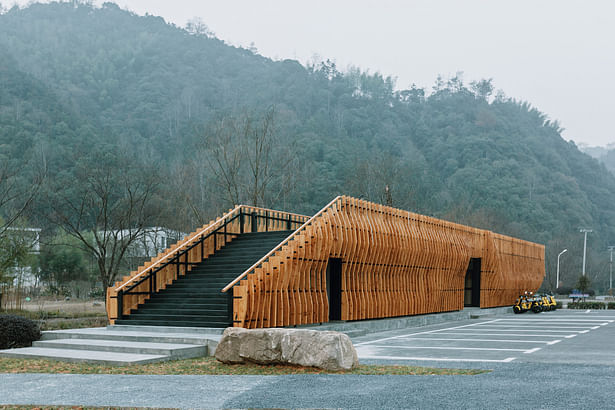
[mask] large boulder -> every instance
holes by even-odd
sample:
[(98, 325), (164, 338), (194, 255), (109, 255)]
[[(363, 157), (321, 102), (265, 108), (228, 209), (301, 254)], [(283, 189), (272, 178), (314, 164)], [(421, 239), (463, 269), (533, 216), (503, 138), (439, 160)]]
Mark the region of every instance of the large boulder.
[(342, 333), (333, 331), (320, 331), (304, 329), (289, 329), (281, 328), (259, 329), (249, 329), (228, 327), (224, 332), (215, 352), (216, 359), (224, 363), (243, 363), (247, 361), (262, 364), (290, 364), (322, 368), (330, 371), (347, 370), (351, 369), (358, 365), (357, 353), (348, 336)]

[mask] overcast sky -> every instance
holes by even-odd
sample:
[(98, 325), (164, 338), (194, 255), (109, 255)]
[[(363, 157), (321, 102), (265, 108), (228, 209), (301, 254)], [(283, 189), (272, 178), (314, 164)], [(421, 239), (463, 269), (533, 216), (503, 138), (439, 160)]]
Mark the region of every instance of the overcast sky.
[(430, 89), (437, 75), (451, 76), (462, 70), (466, 82), (483, 78), (493, 78), (494, 85), (508, 96), (529, 102), (565, 127), (564, 138), (592, 145), (615, 143), (615, 133), (611, 121), (615, 116), (615, 2), (607, 0), (596, 1), (550, 0), (326, 0), (295, 1), (283, 0), (236, 0), (214, 1), (179, 0), (117, 0), (118, 5), (140, 14), (151, 13), (183, 27), (190, 18), (200, 17), (220, 39), (234, 45), (248, 47), (253, 41), (260, 54), (276, 59), (292, 58), (304, 63), (312, 60), (314, 55), (334, 60), (342, 71), (350, 65), (397, 78), (397, 88), (405, 88), (413, 83)]

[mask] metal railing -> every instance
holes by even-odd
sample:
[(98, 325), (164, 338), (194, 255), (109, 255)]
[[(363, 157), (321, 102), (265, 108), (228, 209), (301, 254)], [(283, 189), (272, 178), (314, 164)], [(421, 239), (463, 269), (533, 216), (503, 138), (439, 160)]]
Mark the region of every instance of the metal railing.
[[(157, 274), (170, 265), (176, 266), (174, 280), (178, 280), (183, 265), (185, 275), (192, 266), (197, 265), (207, 258), (204, 255), (204, 246), (206, 241), (212, 238), (214, 252), (221, 246), (225, 246), (230, 237), (247, 233), (246, 228), (251, 232), (268, 232), (270, 228), (270, 221), (278, 222), (277, 227), (283, 226), (288, 230), (296, 229), (297, 226), (301, 226), (308, 218), (308, 216), (241, 205), (235, 208), (213, 223), (186, 239), (175, 249), (165, 254), (161, 258), (114, 289), (118, 293), (109, 297), (117, 299), (117, 319), (123, 319), (124, 301), (125, 296), (142, 295), (151, 296), (160, 290), (157, 283)], [(197, 262), (189, 262), (189, 251), (200, 245), (201, 260)], [(136, 289), (145, 282), (149, 284), (146, 291)], [(232, 225), (239, 219), (239, 224)], [(232, 305), (229, 311), (232, 315)]]
[(311, 225), (314, 220), (319, 217), (328, 209), (339, 200), (343, 197), (341, 196), (337, 196), (328, 204), (320, 210), (320, 211), (310, 218), (291, 234), (275, 247), (250, 267), (228, 284), (220, 291), (225, 293), (256, 268), (269, 259), (269, 257), (279, 250), (287, 243), (292, 240), (310, 225)]

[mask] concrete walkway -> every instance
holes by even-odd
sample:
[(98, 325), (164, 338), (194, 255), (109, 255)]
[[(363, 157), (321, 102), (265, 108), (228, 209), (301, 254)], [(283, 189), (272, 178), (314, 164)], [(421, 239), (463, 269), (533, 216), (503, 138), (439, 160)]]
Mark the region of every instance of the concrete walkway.
[(482, 409), (519, 409), (610, 408), (615, 399), (615, 393), (611, 388), (615, 380), (613, 368), (608, 366), (580, 366), (520, 363), (495, 366), (492, 373), (473, 376), (376, 376), (334, 375), (254, 376), (139, 376), (91, 375), (0, 374), (0, 405), (44, 405), (187, 408), (367, 408), (382, 409), (386, 408), (455, 409), (463, 408)]

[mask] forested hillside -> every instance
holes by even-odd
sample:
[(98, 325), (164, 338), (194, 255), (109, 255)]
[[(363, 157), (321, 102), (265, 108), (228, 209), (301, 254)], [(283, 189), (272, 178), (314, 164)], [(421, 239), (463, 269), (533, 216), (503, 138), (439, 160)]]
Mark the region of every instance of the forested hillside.
[[(171, 227), (186, 232), (239, 202), (312, 214), (336, 195), (346, 194), (547, 244), (548, 287), (554, 286), (555, 256), (566, 247), (569, 251), (561, 275), (566, 284), (573, 286), (581, 270), (582, 239), (579, 228), (593, 228), (588, 247), (588, 270), (596, 288), (605, 289), (608, 272), (606, 246), (615, 243), (615, 177), (604, 166), (561, 137), (559, 125), (529, 104), (494, 93), (490, 79), (465, 84), (461, 78), (437, 79), (432, 89), (411, 88), (398, 90), (392, 79), (356, 69), (341, 72), (329, 60), (306, 67), (292, 60), (273, 61), (245, 49), (232, 47), (203, 30), (178, 28), (155, 16), (138, 16), (107, 2), (99, 8), (71, 3), (55, 3), (8, 10), (0, 18), (0, 139), (2, 159), (34, 175), (26, 166), (44, 161), (48, 177), (28, 222), (51, 230), (86, 193), (77, 188), (110, 168), (137, 179), (139, 171), (157, 179), (146, 199), (153, 209), (142, 223)], [(78, 219), (77, 229), (89, 229), (97, 222), (94, 214)], [(253, 149), (260, 142), (266, 148), (258, 153)], [(255, 172), (253, 163), (266, 164)]]

